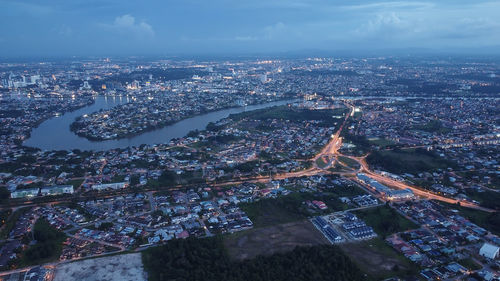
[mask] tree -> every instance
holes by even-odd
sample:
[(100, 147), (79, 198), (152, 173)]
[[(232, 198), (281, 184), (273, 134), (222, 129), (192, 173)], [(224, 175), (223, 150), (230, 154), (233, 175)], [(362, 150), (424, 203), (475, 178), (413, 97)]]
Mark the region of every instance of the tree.
[(4, 187), (0, 187), (0, 202), (2, 202), (2, 203), (6, 201), (10, 196), (10, 191), (9, 191)]

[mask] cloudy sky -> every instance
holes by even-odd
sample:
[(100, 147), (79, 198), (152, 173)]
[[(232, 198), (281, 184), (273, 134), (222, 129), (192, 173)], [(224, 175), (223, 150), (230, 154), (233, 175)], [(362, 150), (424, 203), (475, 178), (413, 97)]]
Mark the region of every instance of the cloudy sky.
[(333, 0), (147, 0), (140, 1), (112, 0), (0, 0), (0, 56), (128, 55), (231, 54), (244, 54), (289, 52), (351, 50), (362, 51), (396, 49), (469, 50), (476, 51), (500, 49), (500, 1), (464, 0), (403, 1)]

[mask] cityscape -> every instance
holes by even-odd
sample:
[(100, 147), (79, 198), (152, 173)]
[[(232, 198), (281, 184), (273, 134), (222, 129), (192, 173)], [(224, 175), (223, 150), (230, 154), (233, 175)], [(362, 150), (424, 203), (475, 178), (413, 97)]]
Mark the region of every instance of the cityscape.
[[(75, 55), (63, 53), (59, 57), (38, 53), (16, 53), (14, 45), (0, 48), (16, 55), (0, 55), (0, 280), (12, 281), (123, 280), (304, 280), (445, 280), (492, 281), (500, 279), (500, 57), (479, 51), (419, 52), (407, 54), (353, 50), (352, 54), (330, 51), (275, 52), (271, 45), (260, 54), (237, 48), (239, 56), (227, 51), (232, 41), (224, 39), (223, 55), (216, 52), (200, 55), (187, 47), (185, 55), (157, 55), (150, 47), (139, 47), (149, 55), (135, 55), (131, 49), (114, 49), (117, 54), (81, 55), (75, 44)], [(127, 14), (99, 27), (115, 31), (126, 26), (128, 36), (136, 36), (145, 44), (162, 33), (144, 21)], [(374, 8), (431, 9), (421, 3), (381, 2), (340, 10)], [(237, 37), (254, 47), (290, 26), (276, 24), (261, 37)], [(397, 39), (402, 49), (410, 49), (409, 39)], [(175, 48), (184, 49), (185, 40), (198, 45), (198, 41), (186, 37)], [(310, 3), (295, 3), (307, 12)], [(298, 41), (286, 41), (292, 46), (301, 46)], [(6, 39), (0, 38), (0, 44), (12, 44)], [(207, 39), (207, 51), (214, 43)], [(20, 8), (9, 2), (5, 7)]]

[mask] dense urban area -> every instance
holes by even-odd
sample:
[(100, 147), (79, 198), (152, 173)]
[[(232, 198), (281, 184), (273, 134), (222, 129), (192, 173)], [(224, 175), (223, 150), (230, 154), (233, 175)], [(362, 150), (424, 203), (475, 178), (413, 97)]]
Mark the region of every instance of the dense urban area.
[(0, 63), (0, 280), (465, 280), (500, 280), (500, 144), (500, 60), (458, 57), (284, 58), (225, 60), (148, 60), (135, 57), (88, 59), (14, 63)]

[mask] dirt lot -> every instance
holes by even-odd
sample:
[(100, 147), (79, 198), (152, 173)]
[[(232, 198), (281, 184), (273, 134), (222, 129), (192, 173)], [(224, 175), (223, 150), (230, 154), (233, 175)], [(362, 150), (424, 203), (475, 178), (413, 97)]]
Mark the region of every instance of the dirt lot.
[(56, 269), (54, 281), (66, 281), (70, 280), (89, 281), (105, 281), (109, 280), (136, 281), (147, 280), (146, 275), (144, 271), (140, 253), (134, 253), (132, 254), (118, 255), (107, 257), (91, 259), (73, 262), (60, 265)]
[(391, 276), (398, 275), (403, 276), (407, 273), (414, 270), (416, 266), (413, 264), (403, 256), (384, 243), (381, 239), (377, 238), (368, 241), (339, 244), (343, 251), (365, 272), (378, 279), (383, 279)]
[(254, 257), (258, 255), (269, 255), (278, 252), (284, 252), (292, 250), (297, 246), (310, 246), (320, 244), (329, 244), (325, 237), (314, 227), (310, 221), (305, 220), (303, 221), (295, 222), (272, 226), (257, 228), (251, 230), (233, 234), (224, 239), (224, 243), (231, 258), (240, 260)]

